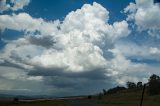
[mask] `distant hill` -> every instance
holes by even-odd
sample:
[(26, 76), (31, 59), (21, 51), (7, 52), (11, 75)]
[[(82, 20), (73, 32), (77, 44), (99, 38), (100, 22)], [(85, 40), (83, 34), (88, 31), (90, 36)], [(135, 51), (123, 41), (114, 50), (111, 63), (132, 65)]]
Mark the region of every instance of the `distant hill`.
[(4, 94), (0, 94), (0, 100), (7, 100), (5, 99), (10, 100), (14, 100), (12, 99), (17, 98), (21, 100), (26, 100), (39, 99), (51, 99), (52, 97), (52, 99), (56, 97), (44, 95), (31, 96), (21, 95), (16, 95)]

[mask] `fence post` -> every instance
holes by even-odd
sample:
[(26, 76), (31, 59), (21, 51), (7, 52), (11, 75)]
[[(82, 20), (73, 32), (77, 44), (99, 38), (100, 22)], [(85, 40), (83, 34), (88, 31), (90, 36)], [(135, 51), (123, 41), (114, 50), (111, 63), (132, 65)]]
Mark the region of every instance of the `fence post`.
[(140, 106), (142, 106), (143, 102), (144, 95), (146, 84), (144, 84), (144, 85), (141, 98)]

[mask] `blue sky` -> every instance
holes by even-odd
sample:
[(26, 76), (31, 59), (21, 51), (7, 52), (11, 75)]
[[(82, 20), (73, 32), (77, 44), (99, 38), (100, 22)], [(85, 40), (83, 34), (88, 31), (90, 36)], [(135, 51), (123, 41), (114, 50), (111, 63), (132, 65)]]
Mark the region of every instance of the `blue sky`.
[[(26, 12), (30, 13), (32, 16), (37, 17), (41, 17), (46, 19), (47, 20), (59, 19), (63, 20), (64, 17), (71, 11), (73, 11), (77, 9), (82, 7), (83, 5), (83, 4), (87, 3), (91, 4), (92, 2), (93, 4), (94, 0), (71, 0), (67, 1), (63, 0), (59, 1), (49, 1), (45, 2), (42, 0), (37, 1), (39, 2), (35, 1), (32, 1), (28, 7), (26, 8)], [(106, 1), (102, 0), (98, 0), (96, 1), (95, 2), (101, 3), (99, 4), (102, 4), (102, 6), (107, 7), (111, 12), (110, 16), (111, 15), (113, 15), (115, 18), (115, 14), (119, 14), (120, 15), (119, 17), (123, 16), (120, 14), (120, 10), (123, 10), (126, 5), (131, 1), (134, 1), (132, 0), (126, 0), (123, 2), (118, 1), (117, 3), (117, 0), (108, 0)]]
[(159, 13), (160, 5), (152, 0), (125, 0), (121, 1), (113, 0), (52, 0), (52, 1), (36, 0), (1, 0), (0, 3), (0, 69), (0, 93), (9, 94), (39, 95), (51, 95), (58, 96), (75, 95), (90, 94), (98, 92), (102, 89), (108, 89), (117, 85), (125, 86), (126, 81), (131, 81), (136, 82), (141, 81), (146, 82), (151, 74), (158, 74), (159, 76), (160, 62), (160, 17)]

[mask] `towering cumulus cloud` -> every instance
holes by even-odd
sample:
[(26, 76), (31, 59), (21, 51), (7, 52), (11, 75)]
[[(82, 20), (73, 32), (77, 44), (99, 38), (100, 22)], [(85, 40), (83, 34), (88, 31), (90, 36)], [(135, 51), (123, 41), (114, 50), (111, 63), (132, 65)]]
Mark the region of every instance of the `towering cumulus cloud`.
[[(61, 68), (65, 71), (77, 72), (86, 71), (90, 71), (101, 68), (105, 69), (107, 65), (107, 56), (106, 59), (103, 55), (102, 47), (111, 48), (112, 43), (116, 40), (122, 37), (127, 36), (130, 32), (128, 29), (128, 25), (126, 21), (116, 22), (112, 25), (107, 24), (109, 17), (109, 12), (99, 4), (93, 2), (93, 5), (86, 4), (80, 9), (73, 11), (69, 13), (61, 24), (57, 21), (53, 22), (46, 22), (42, 19), (35, 19), (25, 13), (21, 13), (17, 15), (0, 15), (0, 23), (2, 23), (0, 26), (1, 29), (10, 29), (28, 32), (30, 36), (26, 36), (25, 38), (21, 38), (17, 40), (6, 45), (5, 49), (3, 54), (5, 59), (11, 59), (14, 64), (21, 63), (26, 63), (31, 66), (36, 67), (40, 66), (48, 68)], [(46, 48), (43, 44), (49, 42), (50, 42), (50, 48)], [(41, 38), (49, 41), (38, 43)], [(36, 30), (41, 34), (35, 35)], [(37, 43), (31, 42), (33, 38)], [(16, 47), (12, 50), (13, 46)], [(46, 39), (47, 36), (50, 39)], [(32, 52), (25, 52), (27, 51), (32, 51)], [(36, 53), (32, 53), (34, 51)]]
[[(64, 19), (63, 21), (56, 20), (54, 21), (46, 21), (41, 18), (32, 18), (29, 14), (25, 13), (14, 14), (10, 15), (0, 15), (0, 29), (4, 31), (4, 30), (8, 29), (25, 32), (24, 33), (25, 36), (12, 41), (7, 42), (6, 46), (4, 48), (0, 53), (0, 64), (7, 66), (12, 66), (26, 70), (22, 75), (28, 74), (24, 77), (19, 77), (22, 79), (38, 81), (44, 81), (46, 85), (52, 85), (56, 92), (69, 92), (70, 90), (73, 92), (81, 88), (81, 91), (77, 93), (86, 92), (90, 92), (83, 89), (90, 89), (91, 86), (92, 90), (98, 89), (95, 86), (106, 84), (106, 83), (111, 84), (111, 80), (122, 84), (131, 77), (127, 76), (122, 78), (117, 75), (125, 73), (131, 73), (138, 70), (140, 68), (142, 69), (146, 66), (142, 64), (135, 64), (125, 58), (121, 53), (114, 49), (115, 43), (118, 40), (129, 35), (130, 31), (128, 27), (128, 23), (124, 20), (110, 24), (108, 23), (109, 17), (109, 11), (96, 2), (95, 1), (92, 5), (88, 4), (84, 4), (81, 9), (78, 9), (69, 13)], [(1, 8), (2, 6), (4, 11), (8, 8), (15, 10), (23, 8), (26, 5), (30, 2), (20, 3), (22, 2), (15, 2), (18, 0), (12, 0), (15, 6), (11, 7), (6, 4), (5, 0), (1, 0)], [(137, 14), (136, 4), (131, 4), (132, 6), (127, 7), (125, 11), (133, 12)], [(130, 10), (130, 7), (132, 7), (136, 10)], [(136, 24), (141, 25), (139, 21)], [(151, 28), (155, 28), (154, 26), (150, 26)], [(155, 6), (154, 9), (159, 8)], [(93, 80), (95, 84), (92, 84)], [(7, 78), (9, 76), (4, 76)], [(145, 8), (145, 6), (141, 9)]]

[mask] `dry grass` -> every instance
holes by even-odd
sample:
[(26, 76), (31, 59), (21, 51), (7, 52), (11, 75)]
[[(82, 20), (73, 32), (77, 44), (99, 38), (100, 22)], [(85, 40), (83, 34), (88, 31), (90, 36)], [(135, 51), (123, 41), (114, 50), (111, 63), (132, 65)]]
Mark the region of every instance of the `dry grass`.
[[(142, 91), (140, 90), (126, 90), (118, 93), (107, 95), (102, 97), (102, 99), (98, 99), (98, 97), (96, 96), (92, 97), (92, 99), (87, 99), (87, 97), (85, 97), (81, 99), (75, 99), (71, 101), (78, 101), (94, 103), (103, 104), (109, 106), (140, 106), (141, 95)], [(17, 102), (9, 101), (0, 101), (0, 106), (66, 106), (69, 102), (70, 100), (40, 100), (38, 101), (21, 101)], [(145, 91), (143, 106), (160, 106), (160, 95), (152, 96), (147, 95), (147, 94)]]
[[(141, 94), (142, 91), (138, 90), (134, 90), (130, 91), (126, 91), (114, 94), (112, 94), (104, 96), (103, 97), (101, 100), (95, 100), (96, 102), (104, 104), (108, 104), (110, 106), (140, 106)], [(160, 106), (160, 95), (154, 96), (150, 96), (146, 94), (148, 93), (145, 93), (144, 98), (143, 106)]]
[(6, 101), (2, 100), (4, 101), (0, 101), (0, 106), (63, 106), (68, 102), (65, 100), (44, 100), (30, 101), (22, 101), (16, 102), (10, 101)]

